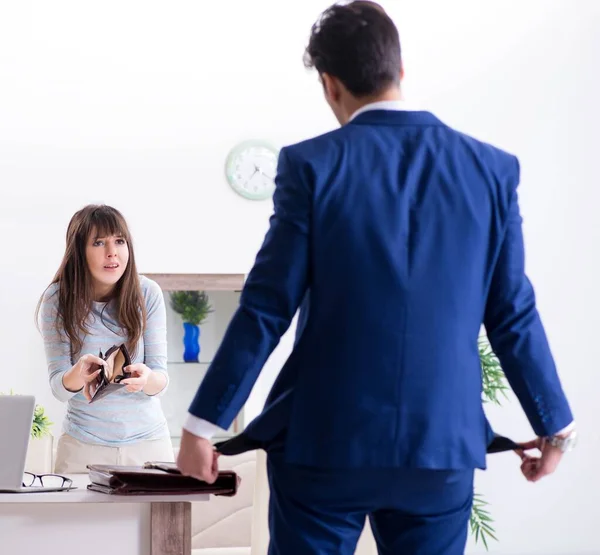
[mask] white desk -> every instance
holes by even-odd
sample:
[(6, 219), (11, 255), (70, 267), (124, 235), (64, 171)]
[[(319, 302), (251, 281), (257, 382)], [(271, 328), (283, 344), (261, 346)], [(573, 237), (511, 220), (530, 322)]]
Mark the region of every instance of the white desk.
[(109, 495), (87, 490), (88, 474), (70, 476), (78, 489), (65, 492), (22, 493), (18, 494), (0, 493), (0, 553), (20, 555), (119, 555), (191, 555), (191, 502), (208, 501), (210, 495), (142, 496)]

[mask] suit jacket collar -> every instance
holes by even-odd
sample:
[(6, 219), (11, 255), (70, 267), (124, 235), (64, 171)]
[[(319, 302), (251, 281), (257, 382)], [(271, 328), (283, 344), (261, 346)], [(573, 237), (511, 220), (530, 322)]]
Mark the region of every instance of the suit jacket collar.
[(409, 126), (445, 126), (433, 113), (425, 111), (378, 110), (369, 110), (359, 114), (346, 125), (386, 125)]
[(400, 100), (389, 100), (372, 102), (364, 105), (352, 114), (349, 119), (350, 122), (360, 114), (369, 111), (377, 110), (400, 111), (416, 111), (419, 109), (417, 105), (404, 99)]

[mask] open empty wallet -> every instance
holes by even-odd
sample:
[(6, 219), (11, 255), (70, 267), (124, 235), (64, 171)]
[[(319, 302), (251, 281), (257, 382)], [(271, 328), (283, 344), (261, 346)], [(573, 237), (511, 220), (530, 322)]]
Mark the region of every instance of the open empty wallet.
[(131, 365), (131, 359), (125, 344), (111, 346), (103, 357), (101, 350), (98, 356), (105, 361), (104, 369), (98, 375), (96, 382), (96, 387), (92, 394), (91, 403), (98, 401), (111, 393), (120, 389), (125, 386), (120, 382), (124, 379), (128, 378), (132, 375), (124, 370), (127, 366)]
[[(250, 437), (244, 432), (233, 437), (215, 444), (215, 449), (221, 454), (227, 456), (237, 455), (249, 451), (259, 449), (266, 449), (265, 443)], [(511, 439), (494, 433), (487, 446), (487, 453), (491, 454), (516, 450), (521, 449), (520, 445)]]
[(133, 495), (166, 495), (189, 494), (210, 494), (220, 496), (231, 496), (236, 495), (241, 479), (234, 471), (220, 471), (215, 483), (210, 484), (192, 477), (182, 475), (178, 469), (175, 463), (159, 462), (148, 462), (141, 466), (97, 465), (88, 465), (90, 484), (86, 487), (90, 490), (108, 494)]

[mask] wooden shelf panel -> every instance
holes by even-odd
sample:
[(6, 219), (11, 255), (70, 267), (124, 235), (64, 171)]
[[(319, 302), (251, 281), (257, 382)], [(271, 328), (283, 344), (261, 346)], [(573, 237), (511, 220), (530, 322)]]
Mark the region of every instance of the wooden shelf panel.
[(212, 291), (241, 291), (243, 287), (245, 276), (242, 274), (184, 274), (162, 273), (142, 273), (142, 274), (158, 283), (163, 291), (201, 290)]

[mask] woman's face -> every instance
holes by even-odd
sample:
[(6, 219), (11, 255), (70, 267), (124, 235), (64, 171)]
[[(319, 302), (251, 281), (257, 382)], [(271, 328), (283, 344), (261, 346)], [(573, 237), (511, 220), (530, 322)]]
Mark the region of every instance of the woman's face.
[(126, 269), (129, 259), (129, 248), (126, 240), (120, 235), (101, 237), (96, 237), (96, 231), (94, 230), (88, 239), (86, 247), (86, 258), (89, 270), (92, 276), (96, 300), (101, 300), (105, 297), (109, 296), (116, 284), (123, 275)]

